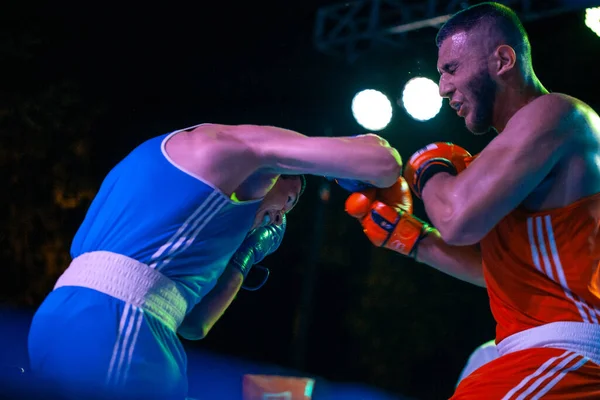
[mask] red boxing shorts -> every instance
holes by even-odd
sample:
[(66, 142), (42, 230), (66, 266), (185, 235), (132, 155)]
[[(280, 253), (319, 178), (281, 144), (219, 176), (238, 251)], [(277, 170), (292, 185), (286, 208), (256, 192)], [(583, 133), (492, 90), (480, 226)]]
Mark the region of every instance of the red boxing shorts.
[(474, 371), (458, 385), (452, 400), (490, 399), (515, 400), (532, 400), (536, 399), (553, 400), (573, 399), (584, 400), (600, 399), (600, 332), (599, 325), (568, 322), (560, 322), (545, 325), (521, 332), (505, 339), (497, 345), (501, 356)]

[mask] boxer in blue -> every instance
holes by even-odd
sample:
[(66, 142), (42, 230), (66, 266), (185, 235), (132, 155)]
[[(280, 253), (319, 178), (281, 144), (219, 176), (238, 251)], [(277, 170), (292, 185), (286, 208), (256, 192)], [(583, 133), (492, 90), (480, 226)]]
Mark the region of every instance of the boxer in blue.
[(32, 373), (59, 393), (76, 398), (106, 397), (184, 399), (187, 393), (186, 356), (178, 336), (193, 340), (203, 338), (231, 303), (255, 264), (277, 249), (285, 231), (286, 215), (298, 201), (303, 187), (303, 174), (323, 175), (368, 182), (376, 187), (387, 187), (395, 183), (401, 172), (401, 159), (383, 138), (372, 134), (350, 137), (308, 137), (292, 131), (269, 126), (203, 124), (150, 139), (136, 148), (107, 175), (72, 243), (72, 261), (34, 316), (29, 335), (29, 349)]

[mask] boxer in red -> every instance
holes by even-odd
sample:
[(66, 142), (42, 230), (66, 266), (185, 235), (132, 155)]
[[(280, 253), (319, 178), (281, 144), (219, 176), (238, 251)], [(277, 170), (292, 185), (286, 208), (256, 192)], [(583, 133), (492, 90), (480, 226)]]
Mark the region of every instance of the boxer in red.
[[(389, 189), (375, 189), (351, 195), (346, 204), (346, 210), (360, 221), (366, 234), (375, 245), (389, 248), (465, 281), (487, 288), (492, 312), (497, 323), (496, 342), (500, 356), (473, 372), (458, 385), (452, 399), (600, 399), (600, 393), (600, 239), (598, 235), (600, 203), (600, 116), (579, 99), (546, 90), (533, 71), (529, 41), (521, 22), (511, 9), (496, 3), (484, 3), (468, 8), (453, 16), (440, 30), (437, 37), (440, 91), (473, 134), (482, 134), (492, 129), (498, 134), (474, 160), (466, 149), (450, 143), (435, 143), (417, 152), (407, 163), (404, 175), (406, 180)], [(407, 186), (423, 201), (433, 228), (411, 215), (412, 205)]]

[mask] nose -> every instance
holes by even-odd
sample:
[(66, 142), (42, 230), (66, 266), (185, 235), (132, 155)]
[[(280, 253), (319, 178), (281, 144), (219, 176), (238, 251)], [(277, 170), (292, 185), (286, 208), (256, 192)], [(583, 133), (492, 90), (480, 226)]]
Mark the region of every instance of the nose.
[(278, 211), (274, 213), (273, 219), (273, 223), (278, 226), (282, 224), (283, 222), (283, 211)]
[(451, 84), (442, 76), (439, 81), (439, 95), (443, 98), (450, 98), (452, 94), (453, 90), (453, 88)]

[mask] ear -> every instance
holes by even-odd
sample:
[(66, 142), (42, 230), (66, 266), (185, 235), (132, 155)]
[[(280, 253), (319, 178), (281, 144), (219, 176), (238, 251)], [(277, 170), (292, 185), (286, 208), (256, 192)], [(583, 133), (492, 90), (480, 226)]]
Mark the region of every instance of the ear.
[(505, 45), (500, 45), (494, 53), (495, 62), (495, 66), (497, 75), (502, 75), (513, 69), (515, 67), (517, 60), (516, 52), (511, 46)]

